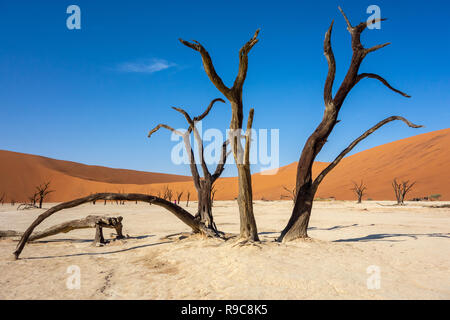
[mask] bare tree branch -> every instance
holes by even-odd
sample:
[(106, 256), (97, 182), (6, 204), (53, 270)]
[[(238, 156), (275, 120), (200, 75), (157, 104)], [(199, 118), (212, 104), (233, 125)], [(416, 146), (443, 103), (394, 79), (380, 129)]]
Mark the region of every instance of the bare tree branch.
[(249, 52), (258, 41), (257, 37), (261, 29), (257, 29), (253, 37), (240, 49), (239, 54), (239, 70), (232, 89), (239, 88), (241, 89), (244, 83), (247, 74), (248, 66), (248, 54)]
[(198, 152), (200, 160), (200, 161), (204, 175), (205, 178), (211, 176), (204, 159), (204, 149), (203, 142), (196, 127), (194, 122), (186, 111), (180, 108), (172, 107), (175, 110), (183, 114), (185, 117), (189, 125), (189, 131), (187, 132), (193, 131), (195, 140), (197, 141), (198, 147)]
[(387, 42), (389, 43), (386, 43), (374, 46), (370, 48), (366, 49), (365, 50), (365, 54), (367, 54), (375, 51), (385, 47), (391, 44), (391, 43)]
[(380, 76), (376, 74), (370, 73), (362, 73), (358, 75), (356, 80), (355, 85), (361, 80), (365, 78), (370, 78), (379, 80), (381, 82), (387, 87), (393, 91), (400, 94), (405, 97), (410, 98), (411, 96), (403, 92), (392, 87), (385, 79)]
[(397, 120), (401, 120), (410, 127), (415, 128), (419, 128), (423, 126), (413, 124), (408, 120), (400, 116), (391, 116), (381, 121), (367, 131), (355, 140), (345, 149), (337, 156), (335, 160), (326, 167), (316, 178), (313, 183), (314, 190), (317, 190), (318, 186), (323, 179), (342, 159), (347, 154), (361, 141), (363, 140), (375, 131), (384, 125), (392, 121)]
[(326, 57), (328, 64), (328, 72), (324, 88), (324, 97), (325, 105), (328, 106), (332, 101), (332, 90), (335, 77), (336, 67), (335, 59), (332, 48), (331, 43), (331, 36), (334, 20), (333, 20), (325, 36), (324, 45), (324, 54)]
[(245, 165), (249, 165), (250, 164), (249, 157), (250, 153), (251, 137), (251, 131), (253, 122), (254, 112), (254, 108), (250, 109), (248, 119), (246, 131), (245, 146), (244, 159), (244, 163)]
[(226, 161), (227, 158), (231, 151), (227, 152), (227, 145), (229, 144), (229, 140), (227, 139), (222, 145), (222, 149), (221, 158), (219, 162), (213, 175), (212, 176), (212, 183), (213, 183), (219, 178), (222, 173), (223, 172)]
[(350, 31), (351, 32), (353, 28), (349, 20), (342, 9), (341, 8), (339, 5), (338, 8), (342, 14), (346, 22), (348, 31)]
[(183, 137), (186, 134), (184, 133), (174, 129), (171, 127), (165, 124), (158, 124), (155, 128), (150, 131), (148, 135), (149, 139), (152, 135), (152, 134), (159, 130), (161, 127), (171, 131), (172, 132), (178, 135)]
[(198, 116), (193, 118), (194, 123), (202, 120), (207, 116), (212, 108), (216, 102), (220, 102), (225, 103), (225, 101), (224, 100), (220, 98), (215, 98), (217, 99), (212, 100), (207, 108), (202, 114)]
[(182, 39), (179, 39), (180, 42), (186, 46), (193, 49), (193, 50), (198, 51), (201, 55), (203, 64), (205, 71), (212, 82), (221, 93), (228, 98), (231, 97), (231, 89), (225, 86), (222, 80), (218, 75), (215, 70), (212, 60), (208, 52), (204, 48), (198, 41), (189, 42)]

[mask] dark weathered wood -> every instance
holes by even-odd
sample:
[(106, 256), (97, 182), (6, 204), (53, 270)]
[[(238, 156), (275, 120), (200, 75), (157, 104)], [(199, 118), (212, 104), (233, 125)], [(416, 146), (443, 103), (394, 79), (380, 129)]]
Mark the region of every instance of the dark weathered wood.
[[(30, 237), (28, 238), (28, 242), (35, 241), (47, 237), (62, 233), (67, 233), (71, 231), (79, 229), (94, 228), (114, 228), (117, 234), (116, 239), (120, 239), (124, 238), (122, 231), (122, 217), (110, 217), (90, 215), (85, 218), (73, 220), (62, 223), (48, 228), (42, 231), (32, 233)], [(24, 233), (15, 231), (7, 230), (9, 231), (0, 231), (0, 238), (11, 237), (22, 237)], [(103, 238), (96, 234), (96, 237), (93, 244), (104, 243), (104, 239), (99, 242), (98, 239)]]
[(176, 193), (177, 203), (179, 206), (181, 199), (181, 198), (184, 192), (180, 191), (178, 191)]
[(353, 187), (350, 189), (356, 194), (357, 198), (357, 203), (361, 203), (363, 195), (365, 195), (365, 192), (364, 192), (367, 188), (364, 184), (362, 180), (361, 180), (360, 184), (357, 183), (353, 181)]
[(331, 44), (332, 22), (325, 35), (324, 46), (324, 54), (328, 63), (328, 72), (324, 87), (324, 99), (325, 111), (321, 122), (307, 140), (304, 146), (297, 166), (296, 187), (297, 193), (293, 210), (290, 219), (277, 241), (286, 241), (308, 237), (307, 230), (315, 194), (320, 183), (324, 178), (354, 146), (384, 124), (394, 120), (402, 120), (411, 127), (416, 128), (421, 127), (412, 124), (407, 120), (401, 117), (391, 117), (382, 121), (358, 138), (333, 161), (328, 167), (324, 169), (313, 182), (312, 175), (312, 168), (315, 158), (321, 150), (338, 121), (338, 115), (343, 103), (353, 87), (361, 80), (365, 78), (371, 78), (379, 80), (388, 88), (406, 97), (410, 96), (394, 88), (380, 76), (372, 73), (365, 73), (359, 74), (359, 68), (365, 57), (370, 53), (387, 46), (389, 43), (375, 46), (367, 49), (362, 46), (360, 39), (361, 34), (367, 26), (378, 21), (382, 21), (386, 19), (375, 19), (369, 22), (363, 22), (356, 26), (352, 26), (349, 20), (340, 7), (339, 8), (347, 24), (348, 30), (351, 36), (351, 46), (353, 52), (350, 65), (346, 74), (334, 97), (332, 93), (336, 70), (336, 64)]
[(241, 131), (243, 127), (243, 109), (242, 92), (248, 69), (248, 54), (253, 47), (258, 41), (259, 28), (253, 36), (239, 51), (239, 69), (232, 88), (227, 87), (215, 70), (212, 60), (208, 52), (199, 42), (195, 40), (191, 42), (179, 39), (182, 44), (200, 53), (205, 71), (210, 80), (215, 86), (230, 102), (232, 111), (230, 126), (233, 136), (229, 138), (238, 171), (238, 206), (239, 206), (241, 229), (240, 236), (243, 240), (258, 241), (257, 229), (253, 211), (252, 194), (251, 177), (250, 166), (243, 163), (244, 153), (249, 150), (249, 146), (245, 151), (241, 142)]
[[(195, 125), (197, 121), (203, 120), (209, 113), (216, 102), (226, 103), (223, 99), (218, 98), (213, 100), (212, 100), (206, 110), (199, 116), (192, 118), (184, 109), (176, 107), (171, 107), (184, 116), (189, 126), (185, 132), (179, 132), (168, 126), (161, 124), (149, 132), (149, 137), (160, 128), (163, 127), (182, 137), (183, 139), (186, 151), (189, 155), (190, 168), (195, 188), (196, 188), (198, 197), (198, 209), (196, 217), (198, 219), (207, 227), (217, 231), (212, 214), (212, 205), (211, 194), (212, 186), (222, 173), (228, 156), (227, 149), (228, 141), (223, 142), (221, 158), (213, 175), (211, 174), (204, 159), (204, 148), (202, 139)], [(199, 148), (198, 153), (199, 159), (203, 174), (203, 178), (200, 177), (195, 159), (194, 152), (190, 142), (190, 135), (192, 132)]]
[(187, 211), (169, 201), (151, 195), (139, 194), (129, 194), (107, 193), (98, 193), (89, 196), (62, 203), (50, 208), (40, 215), (37, 218), (27, 229), (22, 236), (14, 252), (14, 255), (16, 259), (18, 258), (28, 240), (35, 228), (46, 219), (55, 213), (62, 210), (72, 208), (82, 204), (91, 202), (95, 200), (113, 200), (118, 201), (122, 200), (135, 201), (140, 201), (145, 202), (163, 207), (173, 214), (192, 229), (195, 232), (204, 234), (208, 236), (216, 236), (216, 233), (198, 221)]
[(190, 206), (189, 205), (190, 195), (190, 191), (187, 192), (187, 196), (186, 207)]
[(403, 205), (406, 194), (408, 193), (415, 184), (417, 182), (410, 182), (409, 180), (403, 181), (399, 183), (396, 178), (395, 178), (392, 183), (392, 184), (395, 194), (398, 206), (399, 205)]
[[(48, 190), (50, 186), (50, 181), (48, 181), (36, 187), (37, 191), (37, 192), (34, 197), (34, 202), (36, 202), (36, 196), (40, 197), (39, 198), (39, 208), (42, 208), (42, 205), (44, 200), (47, 195), (55, 191), (53, 190)], [(34, 206), (34, 203), (33, 204)]]
[(280, 197), (290, 197), (293, 202), (295, 203), (295, 199), (297, 195), (296, 189), (295, 185), (292, 189), (287, 188), (286, 186), (282, 186), (284, 190), (288, 192), (289, 194), (289, 196), (283, 196), (283, 195)]

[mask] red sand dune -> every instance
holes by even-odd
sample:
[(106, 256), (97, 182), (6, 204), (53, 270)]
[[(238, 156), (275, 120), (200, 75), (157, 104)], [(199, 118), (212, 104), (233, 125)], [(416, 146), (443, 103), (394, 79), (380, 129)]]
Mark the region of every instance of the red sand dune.
[[(377, 200), (394, 200), (391, 182), (394, 177), (418, 181), (407, 198), (427, 196), (431, 194), (442, 194), (441, 200), (450, 200), (450, 129), (443, 129), (382, 145), (345, 158), (341, 162), (323, 181), (318, 191), (317, 197), (324, 198), (334, 197), (338, 199), (354, 199), (355, 197), (350, 189), (353, 181), (359, 182), (362, 178), (368, 187), (366, 198)], [(65, 201), (97, 192), (134, 192), (155, 194), (166, 185), (177, 191), (184, 191), (182, 199), (186, 199), (186, 192), (190, 191), (192, 200), (196, 200), (196, 194), (190, 177), (93, 166), (7, 151), (0, 151), (0, 194), (6, 192), (8, 202), (12, 199), (19, 201), (26, 201), (27, 196), (32, 194), (36, 185), (47, 180), (51, 180), (51, 189), (57, 190), (49, 196), (49, 201)], [(279, 169), (275, 175), (253, 174), (254, 199), (278, 200), (283, 195), (287, 195), (282, 186), (290, 188), (294, 185), (297, 164), (293, 163)], [(216, 199), (234, 199), (237, 195), (237, 178), (222, 178), (217, 181), (217, 190)], [(315, 175), (328, 164), (317, 162), (313, 168)]]

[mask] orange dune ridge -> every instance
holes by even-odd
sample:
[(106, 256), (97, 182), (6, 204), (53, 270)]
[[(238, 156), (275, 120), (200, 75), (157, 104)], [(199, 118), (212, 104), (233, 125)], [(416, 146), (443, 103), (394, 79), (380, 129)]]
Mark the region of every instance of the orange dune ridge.
[[(317, 194), (318, 198), (335, 198), (339, 200), (354, 200), (355, 196), (351, 190), (352, 181), (359, 182), (363, 180), (367, 187), (366, 196), (362, 199), (385, 200), (395, 200), (391, 183), (393, 179), (417, 181), (407, 198), (428, 196), (432, 194), (441, 194), (440, 200), (450, 200), (450, 129), (444, 129), (407, 138), (366, 150), (343, 159), (337, 167), (329, 173), (320, 186)], [(184, 176), (91, 166), (67, 161), (56, 160), (38, 156), (0, 150), (0, 194), (6, 193), (8, 202), (12, 199), (23, 202), (34, 192), (35, 187), (46, 180), (51, 180), (51, 189), (56, 191), (48, 196), (48, 201), (54, 202), (65, 201), (99, 192), (116, 192), (156, 194), (167, 185), (174, 191), (184, 191), (182, 198), (183, 202), (189, 190), (191, 200), (196, 200), (196, 194), (191, 178)], [(297, 163), (293, 163), (279, 169), (275, 174), (270, 175), (262, 173), (252, 174), (254, 200), (277, 200), (289, 194), (282, 187), (292, 188), (295, 182)], [(216, 183), (216, 200), (234, 199), (237, 195), (237, 177), (219, 179)], [(313, 174), (317, 175), (328, 163), (316, 162), (313, 168)]]

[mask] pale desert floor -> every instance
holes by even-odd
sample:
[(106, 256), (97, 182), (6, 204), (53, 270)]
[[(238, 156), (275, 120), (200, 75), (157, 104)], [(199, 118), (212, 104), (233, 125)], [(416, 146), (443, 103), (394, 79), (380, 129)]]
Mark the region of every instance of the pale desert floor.
[[(259, 246), (234, 247), (235, 240), (223, 241), (194, 237), (161, 239), (170, 234), (190, 231), (187, 227), (171, 214), (156, 206), (130, 203), (123, 206), (112, 204), (89, 204), (56, 213), (39, 226), (38, 230), (61, 222), (84, 217), (90, 214), (123, 216), (124, 232), (131, 238), (112, 242), (102, 247), (90, 246), (96, 230), (86, 229), (58, 235), (27, 245), (18, 261), (13, 261), (11, 257), (17, 242), (10, 239), (0, 241), (0, 299), (355, 299), (450, 299), (450, 210), (424, 207), (443, 203), (422, 202), (416, 203), (409, 202), (405, 207), (388, 206), (394, 202), (369, 201), (359, 205), (349, 201), (315, 202), (309, 233), (313, 240), (282, 244), (273, 242), (289, 218), (292, 204), (289, 200), (268, 202), (256, 201), (254, 209), (262, 242)], [(43, 210), (16, 211), (14, 206), (0, 206), (0, 229), (23, 231)], [(225, 232), (237, 233), (240, 227), (237, 206), (234, 201), (215, 202), (214, 212), (217, 226)], [(66, 282), (71, 275), (67, 272), (68, 266), (79, 266), (81, 274), (81, 289), (67, 289)], [(367, 273), (369, 265), (380, 269), (380, 289), (368, 289), (367, 281), (371, 274)], [(105, 229), (105, 237), (110, 238), (111, 229)], [(193, 213), (196, 204), (192, 202), (188, 209)]]

